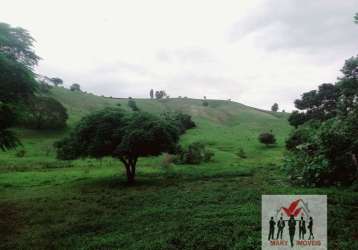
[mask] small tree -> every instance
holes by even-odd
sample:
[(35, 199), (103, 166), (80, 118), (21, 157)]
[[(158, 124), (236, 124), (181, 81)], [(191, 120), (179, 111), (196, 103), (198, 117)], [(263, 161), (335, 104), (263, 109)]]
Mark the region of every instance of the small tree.
[(161, 91), (156, 91), (155, 94), (156, 99), (161, 99), (165, 97), (166, 96), (167, 96), (166, 92), (163, 90), (159, 90)]
[(80, 86), (79, 84), (75, 83), (74, 83), (70, 86), (70, 90), (73, 91), (81, 91)]
[(273, 112), (277, 112), (279, 109), (279, 107), (277, 103), (274, 103), (271, 108), (271, 109)]
[(136, 164), (139, 157), (152, 156), (157, 156), (164, 152), (173, 152), (179, 139), (179, 135), (177, 129), (161, 119), (149, 113), (141, 112), (128, 113), (118, 108), (107, 108), (91, 114), (83, 118), (70, 134), (68, 137), (56, 143), (57, 153), (58, 158), (66, 160), (75, 159), (81, 157), (94, 157), (99, 158), (107, 156), (119, 159), (123, 163), (126, 170), (127, 179), (129, 183), (134, 182), (136, 170)]
[(139, 109), (136, 104), (135, 100), (131, 97), (129, 97), (128, 101), (128, 105), (132, 110), (133, 111), (139, 111)]
[(275, 136), (271, 133), (261, 133), (258, 138), (261, 143), (266, 145), (266, 146), (275, 144), (276, 142)]
[(152, 88), (150, 91), (150, 98), (153, 99), (154, 97), (154, 90)]
[(62, 79), (57, 77), (54, 77), (50, 79), (52, 83), (56, 86), (62, 85), (63, 84), (63, 80)]

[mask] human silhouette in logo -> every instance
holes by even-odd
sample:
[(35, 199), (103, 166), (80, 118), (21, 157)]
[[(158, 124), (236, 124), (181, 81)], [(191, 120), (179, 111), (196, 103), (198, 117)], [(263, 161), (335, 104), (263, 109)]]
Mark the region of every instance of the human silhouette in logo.
[(274, 237), (275, 225), (276, 224), (272, 216), (269, 222), (269, 233), (268, 240), (272, 239), (273, 241)]
[(290, 215), (290, 219), (288, 221), (288, 226), (290, 239), (291, 247), (293, 247), (293, 243), (295, 232), (296, 222), (293, 215)]
[(283, 230), (285, 226), (285, 222), (282, 218), (281, 216), (280, 219), (277, 223), (278, 231), (277, 230), (277, 235), (276, 239), (279, 239), (279, 236), (281, 240), (282, 238)]
[(306, 232), (306, 226), (305, 221), (301, 215), (301, 220), (299, 222), (299, 239), (304, 239), (304, 236)]
[(313, 229), (313, 220), (311, 216), (309, 219), (309, 221), (308, 228), (310, 232), (309, 239), (308, 237), (309, 240), (314, 239), (314, 236), (312, 231)]

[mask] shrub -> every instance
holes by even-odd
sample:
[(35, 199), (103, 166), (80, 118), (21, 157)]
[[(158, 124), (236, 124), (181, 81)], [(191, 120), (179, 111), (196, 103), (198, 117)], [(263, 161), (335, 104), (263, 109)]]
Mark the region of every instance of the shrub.
[(266, 145), (266, 146), (275, 144), (276, 142), (275, 136), (271, 133), (261, 133), (258, 138), (261, 143)]
[(214, 152), (210, 150), (206, 149), (206, 148), (205, 144), (199, 142), (195, 142), (191, 144), (185, 149), (179, 148), (177, 151), (177, 155), (175, 159), (175, 163), (180, 164), (199, 164), (203, 162), (207, 162), (211, 161), (213, 156), (214, 156)]

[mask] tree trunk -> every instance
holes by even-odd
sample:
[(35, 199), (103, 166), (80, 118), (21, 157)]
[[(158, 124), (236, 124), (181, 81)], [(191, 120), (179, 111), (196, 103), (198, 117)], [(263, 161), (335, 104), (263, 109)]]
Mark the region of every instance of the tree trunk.
[(131, 158), (127, 158), (121, 157), (120, 159), (124, 165), (126, 169), (127, 182), (130, 183), (128, 184), (134, 183), (135, 177), (135, 173), (136, 167), (137, 157)]

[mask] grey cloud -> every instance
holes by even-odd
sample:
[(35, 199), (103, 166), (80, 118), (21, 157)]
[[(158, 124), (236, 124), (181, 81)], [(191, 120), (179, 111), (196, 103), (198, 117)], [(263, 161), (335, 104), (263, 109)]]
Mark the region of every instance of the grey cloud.
[(269, 50), (296, 49), (309, 53), (323, 52), (334, 53), (341, 53), (348, 50), (358, 50), (358, 27), (353, 22), (353, 17), (358, 8), (358, 0), (352, 0), (337, 1), (323, 0), (314, 1), (308, 0), (296, 0), (292, 1), (282, 0), (277, 0), (273, 1), (269, 1), (259, 10), (252, 16), (248, 16), (235, 24), (232, 28), (230, 35), (230, 40), (235, 43), (246, 36), (254, 36), (259, 45)]

